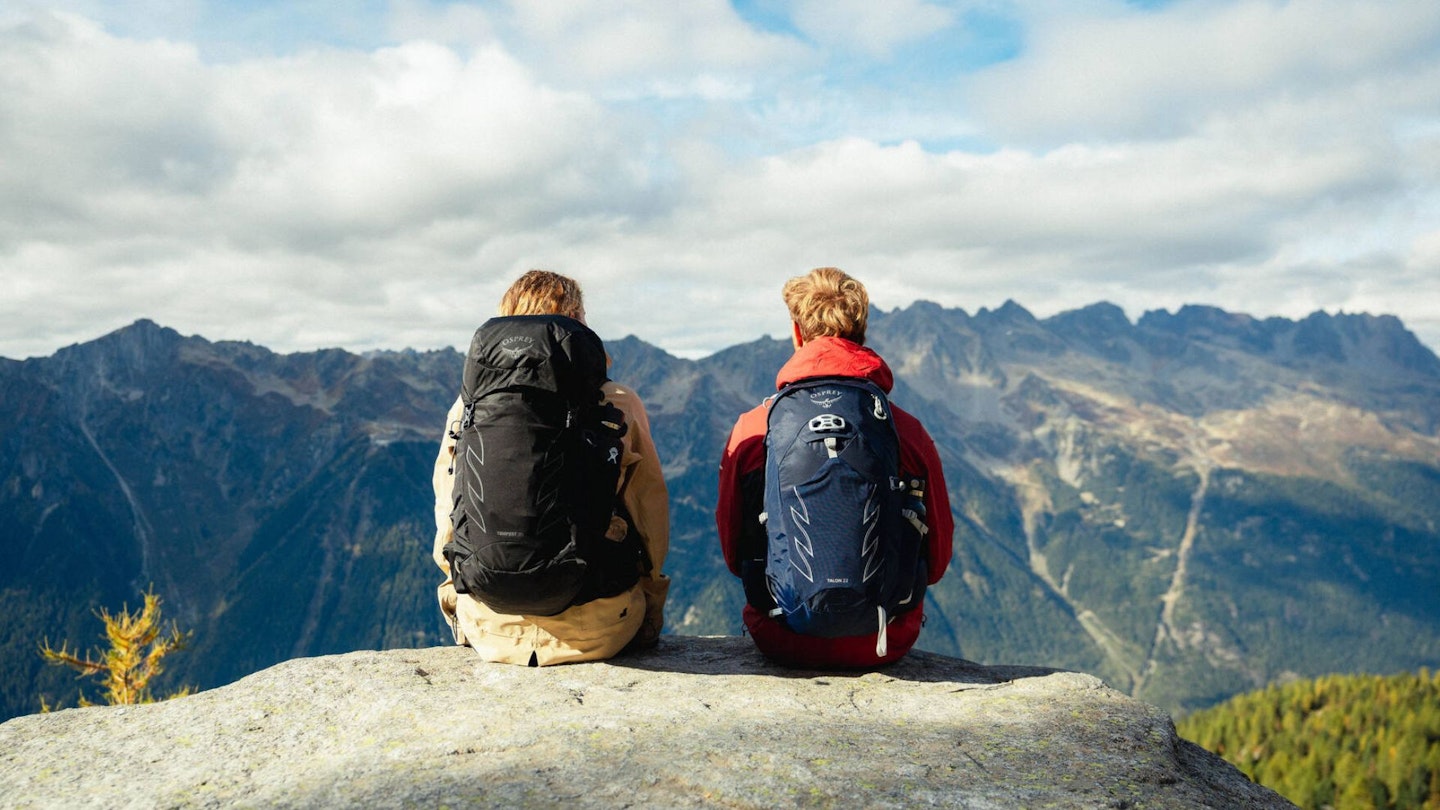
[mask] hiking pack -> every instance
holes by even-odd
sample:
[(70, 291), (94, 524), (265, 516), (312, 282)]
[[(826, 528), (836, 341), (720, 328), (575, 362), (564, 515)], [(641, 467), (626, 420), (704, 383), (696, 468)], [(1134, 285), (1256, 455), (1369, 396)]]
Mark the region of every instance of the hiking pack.
[(762, 521), (766, 530), (768, 555), (764, 564), (766, 594), (757, 595), (753, 582), (745, 588), (752, 605), (768, 596), (771, 614), (795, 633), (832, 638), (877, 633), (876, 656), (886, 655), (886, 625), (891, 617), (921, 605), (927, 581), (923, 542), (925, 533), (922, 480), (901, 478), (899, 439), (886, 393), (871, 381), (854, 377), (801, 380), (782, 387), (770, 405), (767, 418)]
[(604, 401), (601, 385), (607, 380), (607, 357), (601, 339), (581, 322), (559, 315), (494, 317), (476, 330), (465, 361), (461, 394), (464, 414), (451, 433), (456, 438), (452, 522), (455, 535), (442, 551), (450, 566), (457, 593), (470, 594), (500, 613), (551, 616), (577, 604), (625, 591), (636, 583), (647, 556), (633, 530), (617, 541), (605, 537), (617, 512), (629, 526), (617, 493), (626, 427), (622, 411)]

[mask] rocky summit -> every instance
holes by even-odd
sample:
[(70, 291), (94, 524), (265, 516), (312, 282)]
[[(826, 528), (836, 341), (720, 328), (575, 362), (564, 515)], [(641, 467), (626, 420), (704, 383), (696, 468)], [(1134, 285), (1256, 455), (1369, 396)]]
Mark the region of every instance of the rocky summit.
[(482, 663), (468, 647), (398, 649), (289, 660), (219, 688), (163, 703), (124, 707), (95, 707), (20, 717), (0, 725), (0, 794), (6, 807), (435, 807), (439, 806), (722, 807), (1203, 808), (1278, 808), (1292, 805), (1178, 735), (1165, 711), (1119, 693), (1092, 676), (1049, 669), (981, 665), (921, 651), (882, 671), (866, 673), (796, 671), (769, 665), (744, 637), (665, 637), (656, 649), (604, 662), (537, 669)]

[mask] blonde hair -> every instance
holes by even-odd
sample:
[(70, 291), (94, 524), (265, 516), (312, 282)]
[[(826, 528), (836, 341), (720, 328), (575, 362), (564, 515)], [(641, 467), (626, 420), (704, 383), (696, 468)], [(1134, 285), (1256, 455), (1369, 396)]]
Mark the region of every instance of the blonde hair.
[(825, 267), (812, 270), (806, 275), (787, 280), (781, 292), (792, 319), (799, 327), (801, 335), (806, 341), (823, 336), (835, 336), (863, 345), (867, 326), (869, 305), (868, 294), (863, 284), (837, 268)]
[(503, 295), (499, 307), (500, 315), (563, 315), (583, 322), (585, 315), (582, 290), (578, 282), (568, 277), (549, 271), (532, 269), (525, 273), (511, 285)]

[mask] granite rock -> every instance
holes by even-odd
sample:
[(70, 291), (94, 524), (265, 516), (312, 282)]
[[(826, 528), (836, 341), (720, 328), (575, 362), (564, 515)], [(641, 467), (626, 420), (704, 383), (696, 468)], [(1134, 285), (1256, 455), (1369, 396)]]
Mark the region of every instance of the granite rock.
[(1085, 674), (1028, 667), (985, 666), (921, 651), (875, 673), (790, 670), (767, 663), (744, 637), (664, 637), (657, 648), (599, 663), (533, 668), (484, 663), (469, 648), (447, 647), (360, 652), (287, 661), (228, 685), (176, 700), (140, 706), (83, 708), (15, 718), (0, 726), (0, 802), (9, 807), (438, 807), (443, 806), (702, 807), (1219, 808), (1280, 808), (1293, 806), (1217, 757), (1178, 737), (1168, 715)]

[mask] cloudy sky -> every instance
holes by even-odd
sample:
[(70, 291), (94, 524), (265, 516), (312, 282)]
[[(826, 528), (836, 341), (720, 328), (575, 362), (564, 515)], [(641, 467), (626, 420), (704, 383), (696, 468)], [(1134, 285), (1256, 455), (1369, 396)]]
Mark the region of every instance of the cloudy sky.
[(1258, 316), (1301, 317), (1316, 310), (1396, 314), (1432, 348), (1440, 348), (1440, 4), (1432, 0), (888, 0), (529, 0), (443, 3), (426, 0), (0, 0), (0, 357), (42, 356), (144, 317), (208, 339), (246, 339), (281, 351), (461, 346), (518, 272), (537, 266), (572, 274), (586, 286), (590, 322), (606, 338), (631, 334), (691, 358), (788, 328), (777, 290), (784, 279), (820, 265), (839, 265), (866, 282), (877, 305), (888, 310), (923, 298), (973, 313), (1014, 299), (1041, 317), (1108, 299), (1131, 315), (1198, 302)]

